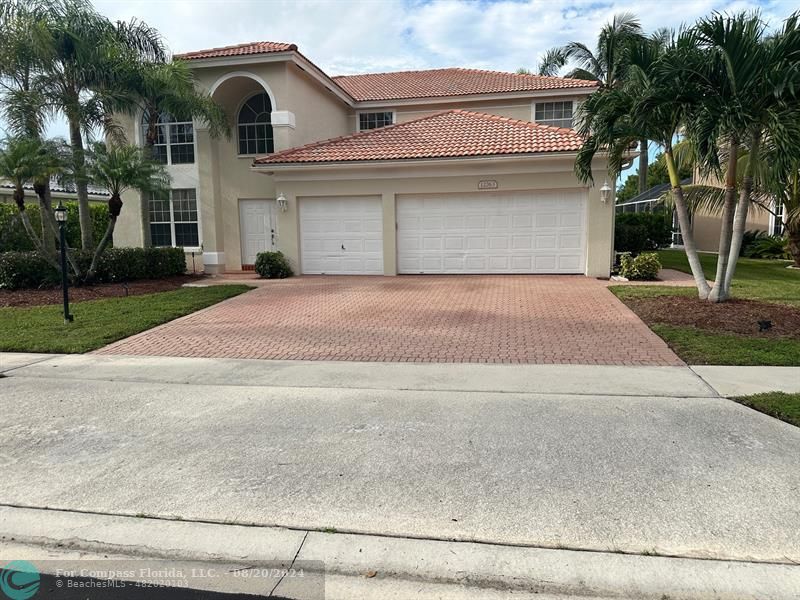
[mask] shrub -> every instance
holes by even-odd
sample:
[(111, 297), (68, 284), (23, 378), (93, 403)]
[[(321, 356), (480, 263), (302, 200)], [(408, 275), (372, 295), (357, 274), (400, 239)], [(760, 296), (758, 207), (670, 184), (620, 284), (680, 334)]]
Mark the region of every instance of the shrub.
[(777, 236), (764, 235), (755, 237), (744, 249), (742, 255), (750, 258), (771, 259), (788, 259), (790, 256), (788, 245), (788, 238)]
[(153, 247), (144, 249), (145, 268), (145, 272), (150, 279), (169, 277), (185, 273), (186, 269), (186, 257), (183, 248), (176, 248), (166, 247), (158, 248)]
[(647, 250), (653, 250), (670, 245), (672, 238), (672, 219), (669, 213), (662, 211), (655, 212), (621, 213), (616, 216), (615, 237), (615, 251), (620, 252), (630, 252), (636, 255)]
[[(109, 248), (100, 257), (94, 283), (130, 281), (141, 279), (156, 279), (180, 275), (186, 271), (184, 253), (182, 248)], [(58, 271), (49, 264), (36, 252), (0, 252), (0, 288), (11, 289), (51, 287), (61, 284)], [(83, 274), (88, 270), (92, 257), (91, 252), (75, 251), (74, 256)]]
[(656, 253), (644, 253), (634, 257), (629, 253), (621, 254), (620, 261), (620, 274), (624, 277), (630, 280), (655, 280), (661, 268), (661, 264)]
[(14, 252), (0, 253), (0, 289), (12, 289), (50, 287), (56, 286), (60, 282), (59, 273), (36, 252)]
[[(13, 251), (33, 251), (35, 248), (23, 226), (15, 204), (11, 202), (0, 202), (0, 252)], [(64, 202), (68, 215), (66, 234), (68, 246), (72, 248), (81, 248), (81, 242), (77, 202)], [(109, 219), (108, 206), (104, 203), (94, 203), (90, 204), (94, 243), (98, 244), (106, 229)], [(41, 229), (41, 222), (38, 204), (36, 200), (26, 199), (26, 212), (35, 231), (40, 235)]]
[(286, 278), (292, 276), (293, 272), (286, 257), (279, 251), (273, 252), (263, 252), (258, 254), (255, 263), (255, 270), (257, 274), (263, 278), (273, 279), (274, 278)]

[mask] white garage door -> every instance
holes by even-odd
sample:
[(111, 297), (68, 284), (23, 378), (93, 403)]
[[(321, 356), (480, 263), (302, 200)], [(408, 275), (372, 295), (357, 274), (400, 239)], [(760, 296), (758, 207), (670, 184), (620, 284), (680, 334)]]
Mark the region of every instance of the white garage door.
[(307, 274), (383, 274), (382, 206), (380, 197), (316, 197), (300, 199), (301, 270)]
[(452, 194), (399, 196), (397, 203), (397, 221), (398, 271), (404, 273), (583, 273), (585, 266), (585, 192), (581, 190), (478, 194)]

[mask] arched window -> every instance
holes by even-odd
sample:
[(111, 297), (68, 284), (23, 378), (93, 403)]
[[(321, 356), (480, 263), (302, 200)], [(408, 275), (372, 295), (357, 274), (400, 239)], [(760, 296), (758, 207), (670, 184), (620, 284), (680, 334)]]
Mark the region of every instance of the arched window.
[[(154, 144), (152, 148), (153, 158), (163, 164), (181, 164), (194, 163), (194, 147), (193, 126), (190, 119), (176, 119), (166, 112), (162, 112), (159, 116), (155, 131)], [(145, 113), (142, 119), (142, 136), (143, 144), (148, 144), (149, 114)]]
[(269, 97), (265, 92), (250, 97), (240, 110), (238, 117), (239, 155), (248, 155), (265, 154), (274, 152), (273, 131), (271, 123), (271, 115), (272, 107)]

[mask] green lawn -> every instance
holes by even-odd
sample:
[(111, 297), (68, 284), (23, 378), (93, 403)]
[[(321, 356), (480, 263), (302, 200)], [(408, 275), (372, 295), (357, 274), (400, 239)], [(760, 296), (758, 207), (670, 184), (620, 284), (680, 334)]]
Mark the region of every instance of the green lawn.
[(232, 297), (251, 289), (244, 285), (222, 285), (199, 288), (186, 288), (153, 294), (79, 302), (70, 306), (75, 319), (73, 323), (64, 325), (61, 305), (54, 305), (20, 308), (0, 308), (0, 351), (60, 353), (80, 353), (92, 350)]
[(800, 340), (787, 338), (760, 338), (734, 334), (715, 333), (691, 327), (682, 327), (655, 323), (649, 327), (665, 341), (682, 360), (688, 364), (730, 365), (739, 366), (800, 366)]
[[(800, 340), (789, 338), (767, 338), (703, 330), (695, 327), (669, 325), (664, 323), (649, 323), (651, 329), (666, 341), (670, 346), (685, 362), (692, 364), (800, 366)], [(739, 298), (800, 307), (800, 271), (785, 268), (789, 261), (746, 259), (739, 259), (733, 285), (733, 296)], [(647, 286), (614, 286), (609, 289), (623, 301), (664, 296), (696, 296), (695, 287)], [(680, 250), (665, 250), (658, 253), (664, 267), (689, 273), (690, 269), (684, 252)], [(716, 255), (701, 254), (701, 260), (707, 278), (713, 279), (716, 263)]]
[[(790, 261), (786, 261), (740, 258), (737, 264), (732, 287), (734, 297), (800, 306), (800, 270), (786, 268)], [(684, 250), (663, 250), (658, 253), (663, 267), (690, 273), (688, 262)], [(707, 280), (714, 280), (717, 255), (702, 253), (700, 257)]]
[(735, 398), (732, 399), (744, 405), (794, 425), (800, 427), (800, 394), (797, 393), (789, 394), (781, 392), (771, 392)]

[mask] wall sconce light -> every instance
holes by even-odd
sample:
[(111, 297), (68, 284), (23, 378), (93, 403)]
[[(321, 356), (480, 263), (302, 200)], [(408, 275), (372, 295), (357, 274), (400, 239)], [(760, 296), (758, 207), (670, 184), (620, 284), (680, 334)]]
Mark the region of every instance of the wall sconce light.
[(283, 193), (280, 193), (277, 198), (276, 201), (278, 207), (281, 212), (286, 212), (288, 209), (288, 201)]
[(610, 197), (611, 192), (611, 188), (609, 184), (606, 180), (600, 190), (601, 201), (604, 203), (607, 203)]

